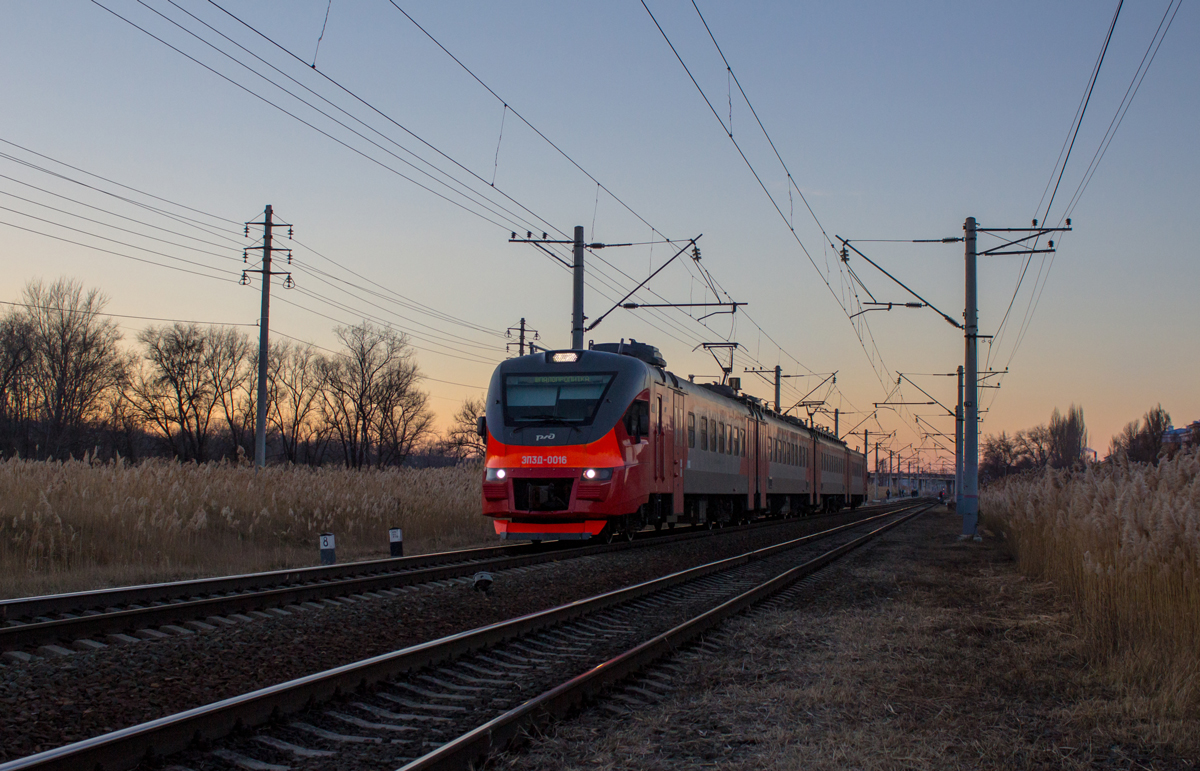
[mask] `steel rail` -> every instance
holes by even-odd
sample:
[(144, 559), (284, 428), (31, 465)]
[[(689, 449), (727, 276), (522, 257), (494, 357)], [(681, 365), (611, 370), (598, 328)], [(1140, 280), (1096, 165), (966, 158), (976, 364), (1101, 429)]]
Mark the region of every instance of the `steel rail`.
[(567, 714), (590, 697), (621, 681), (660, 658), (667, 656), (713, 627), (825, 567), (881, 534), (910, 520), (933, 506), (929, 502), (925, 507), (887, 524), (785, 572), (619, 655), (524, 703), (402, 767), (399, 771), (445, 771), (470, 768), (472, 764), (504, 748), (524, 729), (531, 725), (540, 726)]
[(258, 726), (270, 720), (405, 674), (624, 603), (703, 577), (753, 562), (904, 511), (891, 511), (765, 547), (582, 600), (434, 640), (190, 710), (1, 764), (0, 771), (79, 771), (86, 768), (119, 771), (133, 768), (145, 759), (166, 756), (185, 749), (194, 742), (216, 740), (237, 730)]
[[(686, 541), (692, 539), (803, 522), (799, 519), (766, 521), (712, 531), (696, 528), (668, 535), (647, 534), (632, 542), (533, 550), (526, 546), (491, 547), (337, 565), (132, 587), (28, 599), (33, 608), (44, 608), (44, 601), (61, 599), (59, 607), (71, 607), (70, 611), (58, 611), (62, 618), (15, 623), (0, 628), (0, 650), (30, 649), (39, 645), (201, 619), (209, 616), (243, 612), (462, 577), (482, 569), (501, 570), (628, 549)], [(15, 600), (0, 604), (0, 621), (5, 610), (30, 607)], [(113, 609), (119, 598), (136, 607)], [(29, 618), (34, 611), (24, 609), (23, 617)]]

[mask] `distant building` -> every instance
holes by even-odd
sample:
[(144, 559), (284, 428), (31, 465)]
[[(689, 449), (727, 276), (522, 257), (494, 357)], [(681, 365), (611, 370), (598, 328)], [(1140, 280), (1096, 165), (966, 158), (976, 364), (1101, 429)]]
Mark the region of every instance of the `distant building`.
[(1200, 445), (1200, 421), (1194, 421), (1189, 426), (1178, 428), (1170, 426), (1164, 431), (1162, 439), (1163, 453), (1169, 457), (1173, 457), (1176, 452), (1195, 447)]

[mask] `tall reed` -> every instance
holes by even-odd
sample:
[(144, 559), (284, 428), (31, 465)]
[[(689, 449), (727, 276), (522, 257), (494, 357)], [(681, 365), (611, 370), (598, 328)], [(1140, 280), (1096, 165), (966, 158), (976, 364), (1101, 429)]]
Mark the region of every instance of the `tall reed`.
[(1139, 464), (1096, 466), (1074, 473), (1050, 470), (1038, 476), (1018, 477), (988, 487), (980, 497), (986, 524), (1002, 532), (1024, 573), (1053, 582), (1068, 594), (1076, 609), (1089, 648), (1096, 660), (1116, 671), (1125, 681), (1149, 688), (1159, 705), (1171, 712), (1200, 710), (1200, 454), (1188, 452), (1154, 466)]
[(260, 470), (228, 463), (192, 464), (153, 460), (138, 464), (78, 461), (48, 462), (13, 459), (0, 462), (0, 596), (89, 588), (101, 585), (310, 565), (318, 559), (317, 537), (324, 532), (335, 533), (339, 560), (384, 556), (388, 549), (387, 529), (401, 526), (409, 553), (486, 542), (495, 537), (489, 521), (481, 515), (481, 474), (478, 467), (353, 471), (344, 468), (273, 466)]

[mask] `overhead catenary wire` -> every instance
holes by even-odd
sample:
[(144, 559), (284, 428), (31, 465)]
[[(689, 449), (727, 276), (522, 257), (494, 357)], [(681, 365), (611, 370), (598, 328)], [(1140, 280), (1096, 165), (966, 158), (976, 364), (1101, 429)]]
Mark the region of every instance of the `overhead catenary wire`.
[[(648, 225), (649, 225), (649, 223), (645, 221), (645, 219), (641, 217), (629, 207), (628, 206), (624, 201), (620, 200), (617, 196), (613, 195), (611, 191), (607, 189), (604, 185), (600, 184), (599, 185), (599, 189), (601, 189), (605, 191), (605, 192), (616, 200), (623, 206), (632, 213)], [(154, 37), (175, 50), (178, 52), (182, 53), (183, 52), (173, 46), (171, 46), (160, 39), (155, 36), (156, 35), (151, 35), (151, 37)], [(556, 151), (562, 152), (560, 148), (558, 146), (551, 142), (550, 144), (555, 147)], [(659, 234), (659, 231), (651, 226), (651, 229), (652, 233)], [(111, 9), (107, 8), (102, 5), (98, 3), (96, 4), (105, 9), (110, 11), (111, 14)], [(574, 164), (582, 170), (582, 167), (577, 163), (575, 163), (573, 159), (571, 159)], [(134, 26), (140, 29), (143, 29), (136, 24), (132, 24), (132, 26)], [(123, 18), (125, 17), (120, 17), (125, 21), (129, 22), (131, 20), (125, 19)], [(569, 157), (566, 153), (561, 153), (566, 157), (570, 158)], [(589, 174), (587, 175), (594, 180), (596, 179)], [(776, 343), (773, 338), (771, 338), (774, 343), (778, 346), (778, 345), (777, 341)], [(793, 358), (789, 352), (788, 354), (789, 358), (795, 359)], [(194, 60), (192, 61), (196, 61), (193, 57), (188, 56), (188, 58), (190, 58)], [(197, 61), (199, 65), (206, 66), (201, 63)], [(662, 240), (666, 241), (670, 241), (670, 239), (665, 239), (665, 238)], [(781, 353), (787, 353), (785, 352), (781, 350)], [(504, 104), (503, 100), (501, 100), (501, 103)], [(511, 109), (511, 104), (509, 107), (510, 111)], [(120, 15), (118, 14), (113, 14), (118, 16)], [(219, 73), (214, 73), (219, 75), (221, 74)], [(186, 54), (182, 54), (186, 56), (188, 55)], [(539, 134), (542, 132), (538, 132)], [(544, 139), (544, 135), (542, 135), (543, 137)], [(520, 119), (524, 120), (523, 118)], [(144, 28), (143, 31), (145, 31)], [(236, 82), (235, 85), (237, 85)], [(518, 117), (520, 117), (519, 114)]]
[[(644, 218), (639, 215), (628, 206), (585, 170), (559, 147), (548, 139), (513, 108), (511, 104), (501, 98), (497, 94), (472, 72), (456, 57), (437, 41), (432, 35), (400, 8), (396, 6), (406, 17), (458, 64), (464, 68), (472, 77), (489, 91), (501, 104), (506, 114), (510, 111), (539, 135), (597, 184), (597, 190), (602, 189), (621, 204), (625, 208), (648, 225)], [(391, 122), (461, 168), (465, 170), (477, 179), (490, 185), (487, 181), (433, 146), (393, 120), (344, 86), (323, 73), (318, 73), (324, 78)], [(299, 59), (296, 55), (274, 41), (255, 28), (248, 24), (211, 0), (210, 3), (254, 32), (292, 57)], [(552, 229), (561, 234), (561, 230), (552, 226), (541, 218), (537, 218), (547, 225), (547, 229)], [(519, 206), (532, 215), (536, 217), (531, 210), (514, 201)], [(651, 232), (656, 233), (660, 232), (651, 225)], [(512, 200), (507, 194), (501, 193)]]
[[(825, 273), (821, 271), (812, 255), (792, 226), (788, 218), (745, 153), (741, 146), (721, 117), (659, 22), (644, 0), (640, 0), (642, 5), (679, 63), (725, 132), (738, 153), (794, 239), (851, 324), (857, 338), (877, 378), (882, 386), (890, 376), (890, 371), (876, 345), (874, 358), (866, 347), (866, 342), (859, 328), (850, 317), (850, 312), (844, 301), (833, 287)], [(883, 371), (882, 375), (876, 365), (876, 356)], [(866, 321), (861, 319), (862, 326), (867, 326)]]
[[(155, 36), (151, 33), (147, 32), (147, 34), (149, 34), (156, 39), (160, 40), (160, 42), (162, 42), (178, 52), (183, 53), (183, 55), (192, 60), (195, 61), (211, 71), (213, 71), (213, 70), (197, 60), (183, 52), (173, 46), (172, 46), (168, 43), (166, 43), (156, 36)], [(137, 28), (143, 30), (141, 31), (146, 31), (138, 25), (131, 22), (130, 22), (132, 26), (134, 26)], [(219, 74), (221, 73), (215, 73), (227, 80), (229, 80), (230, 79), (222, 75)], [(291, 115), (291, 113), (285, 110), (283, 111), (286, 112), (290, 115)], [(275, 106), (278, 108), (278, 106), (279, 105), (272, 105)], [(263, 100), (266, 101), (268, 101), (268, 103), (271, 103), (267, 100)], [(327, 133), (325, 134), (328, 136), (329, 136)], [(128, 20), (126, 19), (126, 21), (130, 21)], [(279, 108), (279, 109), (283, 109), (281, 108)], [(318, 131), (320, 131), (319, 128)], [(234, 81), (229, 81), (232, 82)], [(321, 132), (324, 133), (326, 132)], [(124, 18), (123, 16), (122, 18)], [(271, 104), (273, 104), (272, 102)], [(656, 230), (655, 232), (657, 232)]]

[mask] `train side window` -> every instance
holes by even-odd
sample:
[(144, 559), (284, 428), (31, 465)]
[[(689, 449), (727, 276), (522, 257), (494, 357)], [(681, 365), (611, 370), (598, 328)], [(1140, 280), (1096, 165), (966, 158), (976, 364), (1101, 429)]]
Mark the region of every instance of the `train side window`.
[(708, 450), (708, 419), (706, 416), (702, 416), (700, 420), (700, 432), (701, 450)]
[(622, 420), (627, 434), (631, 440), (638, 441), (649, 433), (650, 413), (650, 406), (648, 402), (643, 400), (634, 400), (627, 410)]
[(692, 412), (688, 412), (688, 426), (687, 430), (688, 434), (688, 448), (695, 448), (696, 444), (696, 427), (695, 414)]
[(721, 454), (725, 454), (725, 438), (726, 428), (724, 423), (722, 420), (719, 424), (717, 435), (717, 452)]
[(718, 422), (714, 419), (710, 421), (709, 432), (709, 442), (711, 451), (716, 452), (718, 451), (717, 438), (717, 432)]
[(742, 439), (740, 427), (735, 427), (734, 432), (735, 439), (734, 446), (734, 454), (740, 456), (741, 454), (741, 445)]

